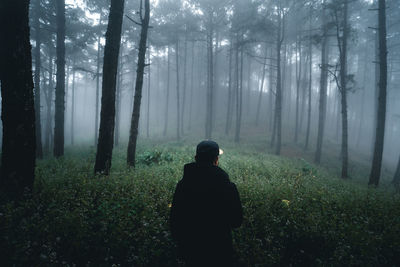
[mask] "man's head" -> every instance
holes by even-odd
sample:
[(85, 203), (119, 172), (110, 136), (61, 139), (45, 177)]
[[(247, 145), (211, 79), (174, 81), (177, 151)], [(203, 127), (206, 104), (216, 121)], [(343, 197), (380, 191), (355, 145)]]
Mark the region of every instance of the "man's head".
[(195, 159), (197, 163), (207, 163), (211, 164), (218, 165), (218, 156), (224, 152), (221, 150), (216, 142), (209, 140), (208, 140), (200, 142), (197, 146)]

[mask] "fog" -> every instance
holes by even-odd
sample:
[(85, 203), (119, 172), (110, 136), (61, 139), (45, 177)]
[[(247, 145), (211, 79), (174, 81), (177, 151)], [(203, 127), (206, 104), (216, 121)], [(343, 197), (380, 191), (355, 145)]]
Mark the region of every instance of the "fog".
[[(293, 146), (305, 151), (309, 106), (311, 108), (308, 152), (316, 150), (320, 103), (322, 35), (325, 28), (327, 43), (327, 98), (322, 157), (334, 148), (340, 151), (342, 134), (341, 95), (338, 85), (340, 77), (340, 53), (337, 37), (343, 38), (343, 1), (330, 0), (326, 1), (256, 1), (246, 0), (224, 1), (196, 0), (151, 0), (151, 11), (145, 70), (139, 125), (139, 141), (147, 138), (172, 141), (211, 139), (226, 140), (243, 143), (252, 138), (265, 139), (265, 149), (270, 147), (276, 113), (277, 77), (277, 43), (281, 41), (280, 60), (282, 99), (282, 148)], [(100, 92), (98, 106), (101, 102), (102, 69), (106, 29), (108, 21), (109, 1), (67, 1), (66, 16), (66, 75), (65, 116), (65, 146), (96, 146), (96, 117), (100, 116), (100, 105), (96, 115), (96, 89)], [(367, 162), (371, 161), (374, 146), (378, 101), (379, 64), (377, 38), (378, 14), (375, 1), (348, 1), (347, 82), (348, 141), (350, 161), (361, 159)], [(135, 87), (140, 27), (137, 22), (138, 1), (129, 0), (125, 4), (117, 79), (115, 139), (115, 147), (128, 144)], [(400, 56), (399, 21), (400, 2), (392, 0), (387, 2), (387, 15), (388, 76), (385, 136), (383, 159), (385, 168), (394, 171), (399, 158), (400, 96), (399, 86)], [(53, 142), (54, 92), (50, 102), (45, 101), (55, 85), (56, 66), (55, 49), (55, 15), (52, 1), (42, 1), (41, 33), (42, 37), (41, 66), (41, 113), (42, 141), (49, 154)], [(31, 43), (35, 49), (35, 28), (32, 24)], [(31, 5), (31, 22), (35, 16), (35, 5)], [(98, 61), (100, 73), (96, 75)], [(280, 30), (281, 40), (276, 40)]]

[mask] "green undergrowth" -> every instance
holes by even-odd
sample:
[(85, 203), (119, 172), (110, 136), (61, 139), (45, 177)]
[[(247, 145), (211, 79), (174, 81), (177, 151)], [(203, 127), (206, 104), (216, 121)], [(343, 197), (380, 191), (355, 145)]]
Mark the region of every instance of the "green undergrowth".
[[(182, 175), (183, 165), (193, 160), (194, 144), (190, 143), (183, 145), (175, 143), (162, 144), (149, 142), (138, 146), (137, 169), (127, 169), (125, 161), (125, 148), (115, 149), (112, 172), (109, 177), (93, 175), (95, 152), (93, 148), (68, 149), (65, 157), (57, 160), (49, 158), (38, 162), (36, 173), (35, 192), (33, 196), (17, 203), (11, 202), (2, 203), (0, 207), (0, 260), (3, 266), (45, 266), (49, 265), (86, 266), (174, 266), (178, 264), (168, 225), (169, 206), (175, 186)], [(274, 265), (313, 266), (317, 265), (342, 266), (354, 265), (365, 266), (392, 266), (400, 264), (400, 196), (395, 192), (372, 188), (336, 178), (304, 160), (279, 157), (256, 151), (251, 147), (224, 144), (224, 152), (220, 159), (220, 166), (226, 170), (237, 185), (244, 209), (244, 221), (242, 227), (233, 232), (236, 257), (242, 266), (269, 266)]]

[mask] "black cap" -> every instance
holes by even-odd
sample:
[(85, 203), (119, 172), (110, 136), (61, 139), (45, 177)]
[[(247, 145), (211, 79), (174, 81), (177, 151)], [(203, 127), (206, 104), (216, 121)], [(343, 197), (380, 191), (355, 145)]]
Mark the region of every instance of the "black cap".
[(219, 145), (215, 142), (210, 140), (206, 140), (201, 142), (197, 145), (196, 151), (196, 155), (199, 156), (213, 156), (211, 157), (217, 156), (223, 153), (223, 152), (224, 151), (220, 150)]

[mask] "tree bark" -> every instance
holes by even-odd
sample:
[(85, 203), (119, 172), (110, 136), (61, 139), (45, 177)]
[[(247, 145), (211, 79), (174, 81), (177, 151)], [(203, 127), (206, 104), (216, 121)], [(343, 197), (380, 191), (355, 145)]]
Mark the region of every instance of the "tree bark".
[(225, 134), (228, 135), (231, 127), (232, 120), (233, 106), (232, 108), (233, 103), (232, 98), (233, 100), (232, 83), (232, 60), (233, 40), (231, 40), (229, 49), (228, 54), (229, 59), (228, 70), (228, 94), (227, 113), (225, 130)]
[(387, 75), (387, 55), (386, 32), (386, 5), (384, 0), (379, 0), (378, 24), (379, 30), (379, 99), (377, 119), (376, 134), (372, 167), (369, 180), (369, 185), (378, 186), (380, 178), (381, 169), (382, 161), (382, 157), (384, 146), (385, 125), (386, 117)]
[(34, 87), (32, 75), (32, 63), (31, 48), (29, 36), (30, 32), (29, 27), (29, 1), (1, 0), (0, 5), (0, 79), (1, 85), (2, 107), (1, 115), (3, 128), (3, 135), (1, 165), (0, 188), (8, 197), (17, 199), (23, 196), (25, 190), (32, 191), (34, 180), (36, 139), (35, 134), (35, 130)]
[(65, 0), (57, 0), (56, 3), (57, 36), (57, 68), (56, 85), (56, 89), (55, 96), (56, 94), (55, 105), (55, 116), (54, 139), (54, 156), (58, 158), (64, 155), (64, 133), (65, 91)]
[(148, 82), (147, 99), (147, 113), (146, 134), (147, 138), (149, 138), (149, 133), (150, 115), (150, 104), (151, 82), (151, 65), (150, 59), (151, 61), (151, 55), (150, 50), (149, 48), (148, 59), (149, 64), (148, 77)]
[(177, 101), (177, 139), (179, 142), (180, 138), (180, 134), (181, 130), (180, 125), (181, 121), (180, 116), (180, 90), (179, 67), (179, 40), (178, 38), (175, 44), (176, 69), (176, 83)]
[(74, 145), (74, 125), (75, 107), (75, 77), (76, 73), (75, 58), (73, 60), (73, 64), (72, 68), (73, 68), (72, 80), (72, 84), (71, 103), (71, 127), (70, 131), (71, 137), (71, 145)]
[(327, 28), (325, 16), (327, 15), (323, 11), (323, 29), (321, 45), (321, 64), (320, 68), (321, 68), (320, 80), (319, 101), (319, 114), (318, 125), (317, 142), (315, 156), (315, 161), (318, 165), (321, 161), (322, 149), (324, 135), (326, 116), (327, 87), (328, 75), (328, 56), (329, 52), (328, 43)]
[(167, 50), (168, 50), (167, 55), (167, 78), (166, 97), (166, 105), (165, 114), (164, 127), (163, 136), (166, 136), (167, 132), (168, 124), (169, 103), (169, 99), (170, 83), (170, 47), (168, 47)]
[(399, 158), (395, 174), (393, 178), (392, 184), (396, 185), (394, 186), (399, 186), (400, 184), (400, 156)]
[(266, 48), (264, 61), (263, 66), (261, 82), (260, 87), (258, 101), (257, 107), (256, 120), (256, 126), (258, 126), (259, 122), (259, 118), (261, 106), (263, 93), (264, 83), (266, 71), (267, 52), (267, 48)]
[[(302, 58), (301, 41), (297, 39), (296, 44), (296, 94), (296, 112), (295, 117), (296, 115), (295, 126), (295, 131), (294, 142), (296, 143), (298, 142), (299, 126), (299, 114), (300, 94), (300, 86), (302, 70)], [(299, 35), (297, 38), (300, 39)]]
[(52, 117), (53, 95), (54, 90), (53, 85), (53, 50), (54, 49), (50, 48), (49, 63), (48, 67), (49, 69), (49, 79), (47, 89), (47, 93), (45, 94), (46, 100), (46, 125), (44, 150), (46, 153), (50, 153), (52, 136)]
[[(236, 93), (236, 121), (235, 134), (234, 141), (239, 144), (240, 138), (241, 122), (242, 114), (243, 92), (243, 44), (241, 44), (241, 40), (237, 34), (236, 41), (235, 61), (236, 67), (235, 65)], [(239, 47), (240, 49), (240, 68), (239, 65)]]
[(341, 100), (341, 105), (342, 111), (341, 109), (342, 119), (342, 173), (341, 178), (348, 178), (348, 127), (347, 94), (347, 51), (348, 29), (348, 2), (349, 1), (345, 0), (344, 5), (343, 37), (341, 38), (342, 44), (338, 46), (341, 47), (340, 56), (340, 62), (341, 68), (340, 66)]
[(99, 84), (100, 80), (100, 51), (101, 49), (100, 36), (98, 36), (97, 45), (97, 62), (96, 81), (96, 99), (95, 104), (96, 102), (95, 111), (95, 135), (94, 144), (96, 147), (98, 139), (99, 117), (99, 102), (100, 88)]
[(41, 5), (40, 0), (36, 0), (35, 3), (35, 39), (36, 43), (35, 52), (35, 76), (34, 74), (35, 96), (34, 98), (35, 102), (35, 110), (36, 132), (36, 154), (37, 158), (41, 159), (43, 157), (42, 142), (41, 115), (41, 90), (40, 86), (41, 64), (41, 56), (40, 52), (41, 42), (40, 17)]
[(281, 149), (282, 124), (282, 90), (281, 81), (282, 83), (281, 74), (281, 48), (284, 38), (284, 25), (282, 16), (282, 12), (281, 7), (279, 7), (278, 14), (278, 18), (277, 41), (277, 45), (276, 49), (277, 55), (277, 78), (275, 106), (275, 119), (274, 125), (276, 136), (277, 141), (275, 145), (275, 149), (274, 151), (276, 155), (280, 155)]
[(312, 52), (313, 54), (312, 48), (312, 44), (311, 25), (311, 8), (310, 11), (310, 20), (309, 29), (310, 33), (309, 40), (309, 75), (308, 94), (308, 104), (307, 123), (306, 135), (305, 146), (305, 150), (308, 150), (310, 133), (311, 120), (312, 104), (312, 63), (313, 65), (312, 58)]
[(185, 36), (184, 47), (184, 59), (183, 76), (183, 80), (182, 95), (183, 93), (182, 100), (181, 121), (180, 125), (181, 127), (181, 134), (183, 137), (184, 133), (184, 117), (185, 111), (186, 97), (186, 93), (187, 75), (187, 36)]
[(194, 49), (195, 45), (194, 47), (195, 42), (193, 40), (192, 44), (192, 48), (191, 49), (192, 53), (191, 62), (191, 79), (190, 84), (191, 82), (190, 89), (190, 100), (189, 113), (189, 117), (188, 130), (191, 130), (192, 112), (193, 97), (194, 83), (194, 57), (195, 59), (194, 55), (195, 55)]
[[(208, 66), (207, 79), (208, 83), (207, 88), (207, 104), (206, 117), (205, 138), (207, 139), (211, 139), (212, 131), (213, 106), (214, 76), (214, 71), (213, 48), (213, 34), (214, 34), (212, 26), (209, 27), (211, 28), (208, 30), (207, 37), (207, 50)], [(210, 21), (212, 21), (212, 13), (210, 16)], [(212, 22), (210, 22), (210, 26), (212, 24)]]
[(124, 0), (113, 0), (111, 3), (109, 18), (106, 35), (106, 42), (104, 50), (103, 76), (102, 83), (101, 113), (100, 120), (99, 136), (97, 148), (96, 159), (94, 170), (95, 173), (102, 173), (108, 176), (111, 166), (112, 154), (114, 137), (115, 117), (115, 105), (116, 79), (118, 64), (118, 56), (120, 47), (122, 22), (124, 6)]
[(134, 108), (132, 114), (130, 133), (127, 154), (127, 162), (129, 166), (135, 167), (136, 146), (137, 142), (138, 131), (138, 127), (140, 115), (140, 109), (143, 83), (143, 79), (145, 63), (147, 36), (150, 17), (150, 7), (149, 0), (144, 0), (145, 5), (145, 13), (144, 18), (141, 18), (141, 30), (139, 46), (138, 61), (137, 75), (136, 81), (134, 103)]
[(123, 46), (121, 43), (119, 53), (119, 64), (117, 72), (117, 76), (116, 95), (116, 109), (115, 130), (114, 139), (115, 141), (115, 146), (119, 146), (120, 132), (120, 126), (121, 106), (121, 98), (123, 79), (123, 50)]

